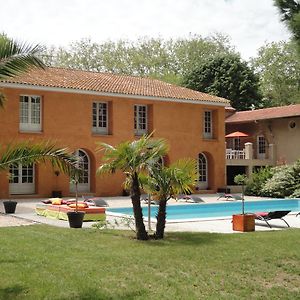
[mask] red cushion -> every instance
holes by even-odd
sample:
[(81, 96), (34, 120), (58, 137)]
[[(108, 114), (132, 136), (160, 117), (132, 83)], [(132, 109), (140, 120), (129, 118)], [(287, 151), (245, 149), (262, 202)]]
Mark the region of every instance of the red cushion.
[(259, 216), (264, 217), (268, 215), (268, 212), (256, 212), (255, 214)]

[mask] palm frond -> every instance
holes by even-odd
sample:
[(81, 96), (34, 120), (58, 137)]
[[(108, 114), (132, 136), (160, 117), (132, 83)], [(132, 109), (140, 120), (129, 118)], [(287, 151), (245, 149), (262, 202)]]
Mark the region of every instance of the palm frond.
[(76, 168), (77, 160), (72, 154), (70, 154), (66, 148), (57, 148), (54, 144), (50, 142), (46, 142), (33, 144), (28, 141), (20, 143), (8, 145), (4, 150), (0, 150), (1, 155), (0, 158), (0, 170), (7, 170), (10, 166), (15, 164), (30, 165), (30, 164), (44, 162), (49, 161), (52, 165), (54, 167), (67, 174), (71, 174), (72, 170)]
[(155, 193), (158, 197), (162, 197), (167, 199), (176, 194), (181, 193), (187, 193), (191, 192), (192, 188), (195, 184), (195, 181), (197, 177), (196, 170), (196, 164), (195, 160), (189, 159), (181, 159), (173, 164), (169, 167), (157, 167), (157, 165), (153, 165), (150, 171), (149, 177), (147, 181), (144, 180), (145, 189), (150, 192)]
[(45, 65), (38, 55), (43, 49), (40, 45), (32, 45), (24, 43), (19, 43), (3, 35), (0, 35), (0, 79), (6, 79), (20, 74), (27, 71), (32, 67), (45, 68)]

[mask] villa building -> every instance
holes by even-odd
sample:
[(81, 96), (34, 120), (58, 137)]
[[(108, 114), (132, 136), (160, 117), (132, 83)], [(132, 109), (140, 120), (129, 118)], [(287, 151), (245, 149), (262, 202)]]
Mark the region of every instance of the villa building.
[[(80, 193), (101, 196), (114, 196), (122, 194), (124, 177), (121, 173), (103, 176), (96, 176), (96, 169), (100, 166), (102, 153), (96, 150), (101, 142), (116, 145), (122, 141), (138, 139), (142, 134), (154, 132), (154, 137), (161, 137), (166, 139), (170, 147), (169, 155), (162, 160), (167, 165), (181, 158), (195, 158), (198, 162), (198, 175), (197, 192), (214, 192), (225, 185), (225, 108), (228, 104), (227, 100), (153, 79), (105, 73), (100, 73), (58, 68), (48, 68), (44, 70), (35, 69), (21, 76), (0, 82), (0, 87), (7, 99), (5, 108), (0, 110), (0, 137), (1, 145), (28, 140), (35, 142), (48, 140), (53, 141), (60, 147), (67, 147), (81, 158), (81, 165), (84, 170), (79, 186)], [(58, 172), (48, 165), (29, 166), (15, 165), (10, 167), (10, 177), (3, 171), (0, 175), (0, 198), (15, 197), (49, 197), (53, 191), (62, 191), (63, 196), (73, 195), (74, 187), (67, 176)]]
[(235, 112), (231, 109), (226, 109), (226, 149), (227, 185), (234, 193), (235, 189), (233, 179), (236, 174), (244, 173), (251, 177), (252, 172), (256, 169), (265, 166), (272, 166), (292, 163), (300, 158), (300, 104), (293, 105), (254, 110), (250, 111)]

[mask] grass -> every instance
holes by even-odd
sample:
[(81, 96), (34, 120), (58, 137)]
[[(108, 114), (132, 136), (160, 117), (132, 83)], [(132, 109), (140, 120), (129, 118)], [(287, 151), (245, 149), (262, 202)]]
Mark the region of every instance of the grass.
[(259, 232), (244, 234), (174, 233), (168, 233), (165, 240), (142, 242), (135, 240), (133, 233), (125, 231), (102, 231), (95, 229), (87, 229), (81, 230), (57, 228), (44, 225), (35, 225), (31, 226), (0, 228), (1, 243), (0, 272), (0, 299), (300, 299), (300, 231), (296, 229), (270, 232)]

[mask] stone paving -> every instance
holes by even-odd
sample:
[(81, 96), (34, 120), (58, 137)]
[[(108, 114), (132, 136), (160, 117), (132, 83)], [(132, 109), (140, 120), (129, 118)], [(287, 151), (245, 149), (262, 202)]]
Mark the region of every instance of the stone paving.
[[(0, 200), (0, 227), (13, 226), (20, 226), (38, 224), (40, 223), (55, 226), (68, 228), (69, 226), (67, 221), (46, 218), (46, 217), (36, 215), (35, 210), (35, 205), (43, 199), (18, 199), (16, 213), (11, 215), (7, 215), (3, 213), (4, 210), (2, 202), (4, 200)], [(223, 218), (225, 219), (196, 221), (190, 222), (168, 223), (166, 225), (166, 231), (214, 232), (225, 233), (235, 233), (232, 229), (231, 218)], [(255, 231), (278, 230), (286, 229), (286, 225), (280, 220), (272, 220), (272, 228), (270, 229), (265, 222), (256, 221)], [(101, 197), (108, 202), (110, 207), (128, 207), (132, 205), (129, 197)], [(296, 217), (295, 214), (291, 214), (285, 217), (285, 218), (292, 228), (300, 228), (300, 216)], [(218, 196), (216, 195), (198, 195), (207, 203), (212, 203), (221, 200), (217, 200)], [(83, 228), (89, 228), (96, 222), (84, 222)], [(115, 217), (107, 215), (107, 220), (113, 224), (116, 217)], [(171, 199), (168, 203), (171, 204), (186, 204), (186, 202), (177, 202)], [(120, 219), (117, 219), (119, 224), (118, 228), (125, 229), (124, 225), (120, 224)], [(249, 199), (253, 200), (261, 198), (251, 197), (246, 197), (246, 201)], [(155, 229), (155, 222), (151, 222), (151, 226), (152, 230)], [(147, 229), (149, 228), (146, 220), (145, 222)]]

